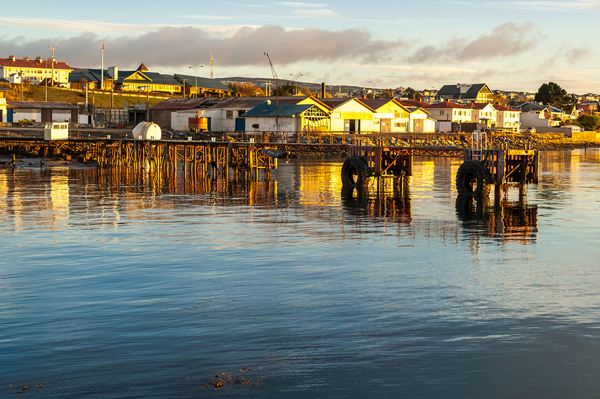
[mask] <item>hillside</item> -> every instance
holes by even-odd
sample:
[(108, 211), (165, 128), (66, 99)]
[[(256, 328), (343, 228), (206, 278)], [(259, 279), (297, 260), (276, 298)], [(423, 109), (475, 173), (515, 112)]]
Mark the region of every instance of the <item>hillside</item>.
[[(46, 88), (47, 90), (47, 101), (58, 101), (72, 104), (85, 103), (85, 93), (80, 91), (68, 89), (63, 89), (34, 85), (23, 85), (23, 92), (22, 99), (25, 101), (46, 101)], [(126, 105), (131, 106), (141, 103), (146, 103), (148, 100), (146, 95), (125, 95), (115, 92), (113, 95), (113, 107), (120, 108)], [(98, 107), (111, 107), (111, 94), (101, 94), (88, 91), (88, 102)], [(9, 83), (0, 83), (0, 86), (13, 89), (5, 94), (6, 100), (21, 100), (21, 85), (12, 85)], [(153, 98), (153, 92), (150, 95), (150, 105), (152, 106), (172, 96), (161, 95), (159, 98)]]

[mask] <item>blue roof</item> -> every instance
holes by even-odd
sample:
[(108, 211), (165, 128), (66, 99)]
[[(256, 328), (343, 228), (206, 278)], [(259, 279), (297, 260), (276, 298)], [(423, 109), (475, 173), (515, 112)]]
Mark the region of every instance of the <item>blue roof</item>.
[(248, 111), (242, 116), (258, 116), (275, 117), (276, 115), (281, 116), (286, 116), (290, 117), (301, 113), (316, 105), (312, 104), (304, 104), (300, 105), (288, 104), (279, 104), (278, 108), (276, 105), (271, 103), (272, 104), (259, 104)]

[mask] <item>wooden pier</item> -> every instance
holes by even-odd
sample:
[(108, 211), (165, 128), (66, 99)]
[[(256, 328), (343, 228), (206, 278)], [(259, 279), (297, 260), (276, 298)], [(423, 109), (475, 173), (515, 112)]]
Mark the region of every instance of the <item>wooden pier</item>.
[(176, 172), (180, 167), (187, 173), (211, 170), (214, 173), (229, 173), (230, 169), (247, 172), (262, 170), (268, 173), (277, 167), (277, 159), (265, 154), (262, 146), (251, 143), (241, 143), (210, 141), (191, 141), (177, 140), (145, 141), (129, 139), (118, 140), (114, 139), (73, 139), (62, 141), (46, 141), (42, 139), (12, 138), (8, 139), (0, 139), (0, 148), (3, 152), (35, 154), (42, 158), (53, 157), (62, 157), (66, 159), (95, 164), (99, 168), (119, 168), (161, 170), (167, 172)]

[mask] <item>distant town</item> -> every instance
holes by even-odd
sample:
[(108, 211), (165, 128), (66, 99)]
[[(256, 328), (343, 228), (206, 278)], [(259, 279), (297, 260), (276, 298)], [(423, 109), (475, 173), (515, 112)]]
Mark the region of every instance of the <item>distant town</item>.
[(186, 132), (199, 128), (190, 124), (191, 119), (206, 118), (205, 130), (224, 132), (230, 131), (261, 132), (273, 131), (292, 132), (306, 131), (368, 133), (416, 133), (488, 131), (493, 132), (534, 132), (561, 133), (569, 136), (576, 132), (600, 129), (599, 98), (596, 94), (569, 94), (555, 82), (544, 83), (536, 93), (494, 90), (484, 83), (460, 83), (444, 85), (438, 89), (419, 90), (409, 87), (399, 87), (394, 89), (302, 82), (300, 74), (284, 79), (249, 78), (235, 77), (215, 79), (211, 64), (211, 79), (197, 75), (200, 67), (189, 66), (190, 74), (164, 74), (151, 71), (143, 62), (134, 70), (120, 70), (115, 65), (104, 69), (70, 67), (67, 62), (53, 59), (17, 57), (0, 58), (0, 123), (6, 125), (32, 125), (55, 121), (93, 127), (132, 126), (142, 121), (152, 121), (165, 130)]

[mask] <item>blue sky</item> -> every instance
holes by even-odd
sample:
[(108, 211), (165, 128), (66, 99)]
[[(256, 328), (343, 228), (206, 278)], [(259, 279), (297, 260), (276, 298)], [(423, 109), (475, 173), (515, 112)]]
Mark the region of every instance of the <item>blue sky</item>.
[(290, 2), (280, 1), (181, 1), (171, 3), (163, 1), (130, 2), (104, 1), (95, 6), (69, 0), (58, 0), (53, 2), (23, 1), (17, 6), (4, 8), (0, 20), (0, 57), (51, 56), (48, 46), (57, 46), (55, 58), (74, 67), (99, 67), (103, 41), (105, 66), (116, 66), (123, 70), (134, 69), (143, 61), (151, 71), (195, 74), (188, 66), (205, 66), (198, 71), (199, 76), (210, 76), (210, 53), (215, 57), (215, 78), (231, 76), (270, 77), (271, 71), (264, 52), (269, 52), (280, 79), (285, 80), (300, 74), (300, 81), (385, 88), (407, 86), (419, 89), (438, 88), (444, 84), (467, 83), (487, 83), (492, 89), (536, 91), (543, 82), (555, 81), (568, 91), (581, 94), (600, 91), (600, 69), (597, 49), (600, 38), (597, 20), (600, 15), (600, 0), (550, 1), (366, 1), (346, 0)]

